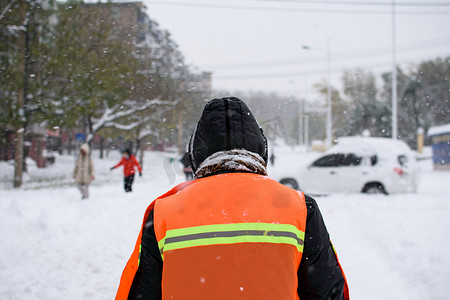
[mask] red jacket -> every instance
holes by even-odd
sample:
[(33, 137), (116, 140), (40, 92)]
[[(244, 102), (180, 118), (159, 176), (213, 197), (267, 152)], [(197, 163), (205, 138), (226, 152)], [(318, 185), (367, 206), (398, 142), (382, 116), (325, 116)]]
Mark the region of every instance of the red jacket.
[(114, 168), (116, 168), (122, 165), (124, 166), (123, 170), (124, 174), (124, 176), (129, 176), (135, 173), (135, 167), (137, 167), (139, 171), (140, 174), (142, 171), (141, 167), (135, 156), (131, 155), (130, 156), (127, 160), (126, 158), (122, 156), (122, 158), (120, 162), (113, 167)]

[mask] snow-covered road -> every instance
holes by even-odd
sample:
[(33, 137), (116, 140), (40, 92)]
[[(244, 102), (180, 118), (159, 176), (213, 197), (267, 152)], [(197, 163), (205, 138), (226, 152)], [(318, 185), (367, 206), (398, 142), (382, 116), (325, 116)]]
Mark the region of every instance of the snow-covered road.
[[(74, 160), (72, 156), (58, 156), (55, 165), (40, 170), (30, 165), (23, 188), (16, 190), (11, 189), (12, 165), (0, 162), (0, 293), (0, 299), (113, 299), (116, 291), (122, 270), (134, 246), (146, 206), (156, 197), (183, 180), (178, 169), (167, 168), (168, 158), (176, 154), (153, 152), (146, 152), (143, 178), (136, 177), (133, 193), (127, 194), (123, 192), (121, 170), (109, 171), (109, 167), (119, 160), (119, 153), (111, 152), (109, 157), (99, 161), (94, 154), (97, 181), (91, 186), (91, 198), (83, 202), (79, 193), (71, 182), (71, 176)], [(422, 162), (422, 181), (417, 194), (388, 195), (335, 194), (316, 198), (348, 279), (352, 299), (374, 300), (423, 299), (448, 299), (450, 292), (450, 264), (448, 230), (450, 226), (450, 172), (438, 172), (431, 169), (430, 161)]]

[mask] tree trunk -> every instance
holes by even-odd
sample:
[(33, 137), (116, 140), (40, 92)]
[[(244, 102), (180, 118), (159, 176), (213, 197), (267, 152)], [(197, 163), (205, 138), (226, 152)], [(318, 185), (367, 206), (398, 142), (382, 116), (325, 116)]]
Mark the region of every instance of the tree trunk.
[(99, 158), (102, 159), (103, 159), (104, 155), (103, 150), (104, 152), (104, 139), (101, 135), (100, 137), (100, 151)]
[(144, 153), (143, 148), (141, 145), (140, 147), (139, 160), (142, 170), (144, 167), (144, 163), (143, 158), (144, 160)]
[[(136, 157), (140, 157), (138, 159), (142, 169), (143, 169), (143, 150), (142, 139), (138, 138), (136, 138)], [(139, 136), (139, 130), (137, 133), (137, 136)]]
[(68, 136), (68, 155), (71, 155), (72, 153), (72, 146), (73, 136), (71, 131), (69, 131)]
[(24, 122), (24, 99), (25, 61), (25, 47), (26, 33), (24, 28), (27, 5), (24, 0), (20, 4), (20, 10), (19, 23), (21, 26), (17, 42), (19, 55), (19, 63), (17, 67), (19, 73), (23, 83), (19, 84), (19, 89), (17, 95), (17, 110), (18, 124), (20, 124), (16, 127), (15, 156), (15, 160), (14, 181), (13, 186), (16, 188), (22, 186), (23, 168), (23, 163), (24, 161), (23, 156)]
[(24, 165), (23, 164), (24, 160), (23, 159), (23, 143), (24, 129), (19, 127), (16, 131), (15, 152), (15, 160), (14, 181), (14, 187), (17, 188), (22, 186), (23, 170)]

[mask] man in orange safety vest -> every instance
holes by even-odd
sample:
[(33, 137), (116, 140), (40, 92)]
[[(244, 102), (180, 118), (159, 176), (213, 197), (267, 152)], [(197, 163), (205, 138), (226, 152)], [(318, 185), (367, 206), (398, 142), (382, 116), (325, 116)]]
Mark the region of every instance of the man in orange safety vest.
[(201, 117), (191, 137), (188, 150), (195, 180), (180, 184), (151, 203), (147, 209), (135, 248), (123, 272), (116, 299), (333, 299), (349, 299), (347, 282), (331, 242), (316, 201), (312, 198), (283, 185), (268, 177), (266, 168), (268, 156), (267, 143), (262, 130), (244, 102), (237, 98), (232, 97), (211, 100), (205, 107)]

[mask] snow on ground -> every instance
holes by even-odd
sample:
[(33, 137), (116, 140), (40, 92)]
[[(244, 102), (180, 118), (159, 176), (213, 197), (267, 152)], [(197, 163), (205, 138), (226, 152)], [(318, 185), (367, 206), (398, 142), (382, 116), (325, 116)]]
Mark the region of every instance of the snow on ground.
[[(128, 194), (123, 191), (121, 169), (109, 170), (120, 158), (119, 152), (111, 152), (107, 158), (98, 159), (98, 153), (94, 153), (97, 180), (90, 187), (91, 199), (83, 201), (71, 178), (74, 161), (74, 156), (57, 156), (55, 164), (45, 169), (38, 169), (30, 163), (22, 189), (13, 190), (12, 185), (13, 166), (9, 163), (0, 162), (0, 282), (0, 299), (113, 299), (125, 264), (134, 246), (145, 209), (152, 200), (184, 179), (178, 166), (170, 165), (170, 158), (176, 157), (175, 153), (147, 152), (145, 156), (143, 177), (136, 177), (133, 192)], [(447, 229), (450, 225), (450, 172), (432, 171), (431, 160), (421, 162), (422, 180), (417, 194), (382, 195), (336, 194), (316, 198), (348, 279), (352, 299), (376, 300), (381, 299), (448, 299), (450, 274), (449, 242)], [(314, 157), (313, 153), (306, 154), (297, 149), (284, 148), (276, 152), (278, 161), (274, 172), (282, 172), (283, 166), (293, 162), (303, 165)]]

